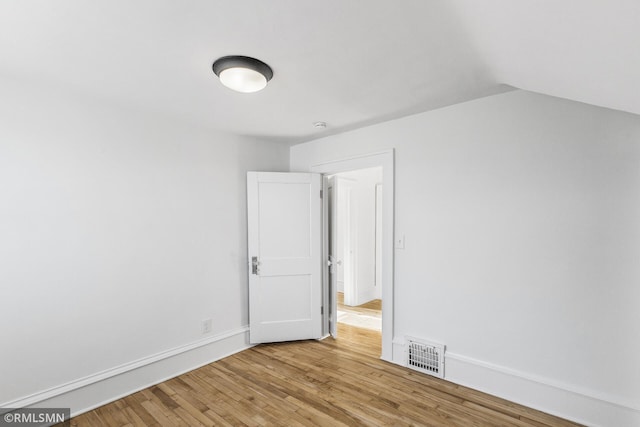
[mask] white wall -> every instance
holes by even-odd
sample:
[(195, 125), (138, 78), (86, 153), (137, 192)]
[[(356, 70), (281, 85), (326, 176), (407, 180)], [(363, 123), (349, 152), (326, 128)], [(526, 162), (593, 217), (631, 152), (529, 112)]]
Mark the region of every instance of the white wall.
[(396, 157), (395, 234), (406, 236), (406, 249), (395, 251), (394, 316), (394, 360), (401, 361), (401, 347), (405, 334), (434, 340), (447, 344), (447, 378), (592, 425), (633, 425), (640, 422), (640, 274), (640, 117), (523, 91), (515, 91), (437, 110), (291, 147), (291, 171), (305, 171), (320, 163), (394, 148)]
[[(360, 305), (380, 297), (380, 293), (375, 281), (376, 256), (375, 247), (375, 186), (382, 181), (382, 168), (372, 168), (342, 173), (336, 175), (351, 181), (352, 210), (355, 242), (354, 242), (356, 270), (355, 278), (356, 284), (355, 288), (354, 305)], [(348, 296), (345, 293), (345, 304)], [(344, 270), (341, 265), (338, 270)]]
[(211, 317), (214, 337), (240, 330), (248, 324), (246, 253), (246, 170), (288, 170), (288, 146), (226, 135), (154, 114), (144, 114), (100, 100), (92, 100), (44, 87), (39, 87), (0, 78), (0, 287), (3, 303), (0, 312), (0, 402), (11, 402), (58, 386), (173, 349), (186, 347), (202, 339), (201, 320)]
[[(345, 298), (348, 291), (353, 294), (354, 284), (349, 282), (355, 282), (355, 273), (350, 264), (354, 257), (351, 241), (355, 241), (355, 221), (353, 217), (350, 213), (352, 209), (352, 201), (351, 195), (353, 182), (340, 177), (340, 173), (331, 178), (333, 197), (332, 203), (336, 203), (336, 224), (331, 224), (332, 228), (337, 227), (336, 240), (336, 251), (337, 291), (345, 293)], [(348, 305), (353, 297), (350, 297), (347, 301), (343, 301)], [(349, 286), (345, 286), (345, 278), (348, 283)], [(346, 276), (345, 275), (346, 270), (348, 270)]]
[(382, 256), (383, 250), (383, 188), (382, 179), (378, 179), (379, 183), (375, 185), (374, 190), (375, 215), (374, 217), (375, 237), (374, 241), (375, 247), (375, 263), (374, 282), (375, 286), (374, 299), (382, 299), (382, 290), (383, 276), (382, 272), (383, 268), (383, 260)]

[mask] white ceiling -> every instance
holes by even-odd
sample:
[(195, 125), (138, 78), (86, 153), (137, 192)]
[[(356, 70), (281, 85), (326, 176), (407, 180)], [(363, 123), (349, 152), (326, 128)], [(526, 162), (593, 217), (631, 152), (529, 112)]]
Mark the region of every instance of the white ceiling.
[[(112, 103), (169, 114), (219, 130), (289, 142), (298, 142), (507, 90), (511, 86), (640, 114), (640, 2), (636, 0), (407, 0), (386, 1), (324, 0), (1, 0), (0, 5), (0, 75), (53, 85)], [(275, 76), (264, 91), (254, 94), (238, 94), (222, 86), (210, 69), (217, 57), (234, 54), (254, 56), (270, 64)], [(311, 125), (317, 121), (326, 121), (329, 127), (323, 134)]]

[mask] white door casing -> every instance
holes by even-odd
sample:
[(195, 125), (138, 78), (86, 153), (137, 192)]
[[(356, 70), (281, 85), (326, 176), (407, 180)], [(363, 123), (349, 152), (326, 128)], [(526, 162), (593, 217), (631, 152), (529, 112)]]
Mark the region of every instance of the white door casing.
[(394, 353), (394, 327), (393, 323), (394, 293), (394, 188), (394, 150), (388, 150), (381, 152), (368, 154), (347, 158), (333, 160), (311, 166), (310, 171), (315, 173), (332, 174), (381, 166), (383, 173), (382, 200), (382, 240), (381, 259), (382, 325), (382, 359), (399, 363), (403, 360), (403, 346), (398, 344), (398, 349)]
[(320, 174), (301, 173), (247, 172), (247, 179), (249, 290), (250, 343), (258, 343), (322, 338), (322, 271), (323, 267), (322, 246), (322, 201), (321, 197), (322, 179)]

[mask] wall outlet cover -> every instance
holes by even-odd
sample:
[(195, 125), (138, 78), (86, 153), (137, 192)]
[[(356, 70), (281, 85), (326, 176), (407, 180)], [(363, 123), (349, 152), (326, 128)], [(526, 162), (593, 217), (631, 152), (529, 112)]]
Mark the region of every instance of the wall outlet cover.
[(204, 319), (202, 322), (202, 334), (207, 334), (211, 332), (212, 330), (212, 319)]

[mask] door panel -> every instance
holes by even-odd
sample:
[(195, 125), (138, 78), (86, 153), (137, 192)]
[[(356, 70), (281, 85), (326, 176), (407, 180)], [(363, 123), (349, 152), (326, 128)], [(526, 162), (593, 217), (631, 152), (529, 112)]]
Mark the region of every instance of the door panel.
[(309, 183), (295, 183), (259, 182), (260, 253), (263, 258), (282, 259), (309, 257), (311, 252), (310, 220), (311, 222), (310, 212)]
[[(286, 298), (274, 299), (271, 304), (259, 304), (257, 308), (259, 313), (259, 317), (264, 324), (291, 321), (303, 321), (312, 317), (312, 284), (309, 275), (291, 275), (287, 276), (283, 276), (261, 277), (261, 286), (278, 295), (286, 295)], [(302, 303), (296, 304), (291, 304), (290, 301), (299, 301)]]
[(322, 333), (322, 232), (321, 215), (322, 201), (320, 196), (321, 178), (320, 174), (294, 173), (247, 172), (247, 190), (248, 228), (250, 343), (256, 343), (320, 338)]

